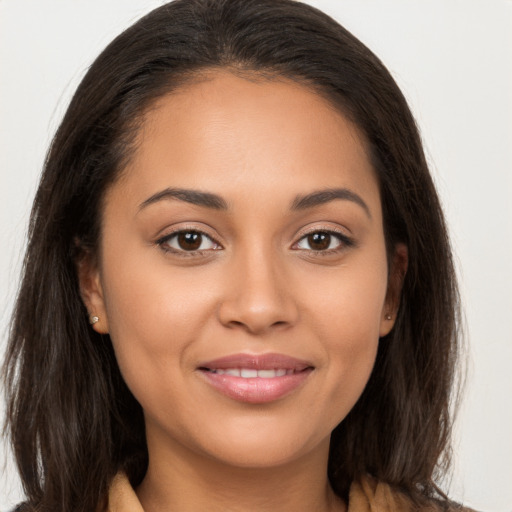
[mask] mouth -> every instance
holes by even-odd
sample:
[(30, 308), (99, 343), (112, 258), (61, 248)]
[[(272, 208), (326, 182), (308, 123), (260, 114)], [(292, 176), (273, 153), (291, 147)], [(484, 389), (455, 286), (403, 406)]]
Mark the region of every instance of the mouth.
[(271, 378), (282, 377), (286, 375), (291, 375), (298, 372), (297, 370), (284, 368), (274, 369), (260, 370), (248, 368), (231, 368), (221, 369), (199, 368), (202, 370), (217, 374), (218, 375), (230, 375), (235, 377), (248, 378)]
[(314, 366), (308, 362), (280, 354), (264, 354), (260, 355), (242, 354), (237, 354), (203, 363), (197, 369), (206, 381), (213, 389), (234, 400), (247, 403), (260, 404), (276, 401), (289, 395), (300, 388), (305, 382), (314, 370)]

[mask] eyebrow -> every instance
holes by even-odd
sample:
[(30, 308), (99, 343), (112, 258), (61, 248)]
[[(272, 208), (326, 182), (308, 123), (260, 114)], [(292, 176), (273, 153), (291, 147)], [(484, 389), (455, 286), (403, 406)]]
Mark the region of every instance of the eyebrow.
[(218, 210), (225, 210), (229, 208), (225, 200), (221, 197), (215, 194), (196, 190), (176, 188), (168, 188), (156, 193), (144, 201), (139, 206), (139, 211), (153, 204), (163, 200), (175, 199), (196, 205)]
[[(163, 200), (175, 199), (196, 205), (218, 210), (228, 210), (228, 203), (220, 196), (215, 194), (191, 189), (173, 188), (167, 188), (151, 196), (139, 205), (139, 211), (153, 204)], [(338, 188), (334, 189), (325, 189), (313, 192), (306, 195), (301, 195), (297, 196), (292, 203), (291, 210), (302, 210), (311, 208), (325, 204), (334, 200), (346, 200), (351, 201), (361, 206), (369, 218), (372, 218), (369, 207), (359, 195), (346, 188)]]
[(309, 194), (296, 197), (292, 204), (292, 210), (303, 210), (325, 204), (334, 200), (347, 200), (355, 203), (361, 207), (370, 219), (372, 218), (370, 210), (368, 206), (360, 196), (351, 190), (344, 188), (337, 188), (333, 189), (325, 189), (313, 192)]

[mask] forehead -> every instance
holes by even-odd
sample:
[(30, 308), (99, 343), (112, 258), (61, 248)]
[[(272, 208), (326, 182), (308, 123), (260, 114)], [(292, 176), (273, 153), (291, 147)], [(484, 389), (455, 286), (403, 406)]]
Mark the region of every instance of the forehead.
[(356, 126), (328, 101), (309, 87), (285, 78), (238, 77), (227, 71), (212, 71), (160, 98), (146, 113), (137, 138), (136, 149), (123, 175), (125, 181), (136, 195), (149, 195), (170, 186), (205, 189), (224, 195), (240, 196), (240, 192), (269, 195), (277, 189), (291, 193), (306, 193), (314, 189), (341, 186), (362, 189), (371, 189), (371, 194), (379, 196), (376, 177), (367, 152), (365, 139)]

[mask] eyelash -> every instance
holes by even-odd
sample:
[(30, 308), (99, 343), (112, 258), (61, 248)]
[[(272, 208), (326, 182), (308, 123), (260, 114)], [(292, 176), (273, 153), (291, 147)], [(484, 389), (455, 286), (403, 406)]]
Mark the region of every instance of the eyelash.
[[(165, 252), (174, 254), (183, 257), (205, 256), (211, 251), (221, 250), (222, 246), (212, 237), (206, 233), (198, 229), (180, 229), (164, 236), (156, 240), (156, 244)], [(316, 255), (325, 256), (332, 255), (340, 252), (347, 248), (355, 246), (354, 240), (342, 233), (331, 228), (325, 229), (318, 228), (302, 235), (297, 242), (293, 244), (292, 249), (300, 251), (307, 251)], [(190, 250), (172, 248), (167, 245), (170, 241), (179, 236), (188, 234), (194, 234), (202, 236), (201, 246), (205, 237), (218, 247), (215, 248)], [(317, 234), (322, 234), (336, 238), (339, 242), (339, 246), (332, 249), (300, 249), (296, 248), (301, 242), (311, 236)]]
[(317, 228), (302, 235), (299, 239), (293, 246), (294, 247), (310, 236), (318, 234), (325, 234), (338, 240), (339, 246), (332, 249), (314, 250), (316, 249), (302, 249), (319, 256), (328, 256), (339, 253), (348, 248), (353, 247), (356, 245), (354, 240), (341, 232), (331, 228)]
[[(173, 254), (182, 257), (205, 256), (208, 252), (221, 249), (223, 247), (212, 237), (203, 231), (193, 228), (195, 229), (180, 229), (164, 236), (157, 240), (156, 243), (164, 252)], [(182, 235), (186, 235), (189, 234), (194, 234), (202, 236), (201, 246), (205, 238), (209, 240), (218, 247), (210, 249), (202, 249), (190, 250), (172, 248), (167, 245), (170, 241)]]

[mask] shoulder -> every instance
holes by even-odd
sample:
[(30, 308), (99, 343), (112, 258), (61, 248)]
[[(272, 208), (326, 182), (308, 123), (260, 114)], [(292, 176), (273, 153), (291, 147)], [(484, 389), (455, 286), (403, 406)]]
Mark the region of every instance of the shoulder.
[(349, 503), (348, 512), (357, 512), (369, 510), (377, 512), (477, 512), (473, 510), (454, 503), (450, 503), (433, 500), (420, 506), (413, 502), (407, 495), (396, 488), (386, 483), (369, 476), (367, 476), (351, 484), (349, 495)]

